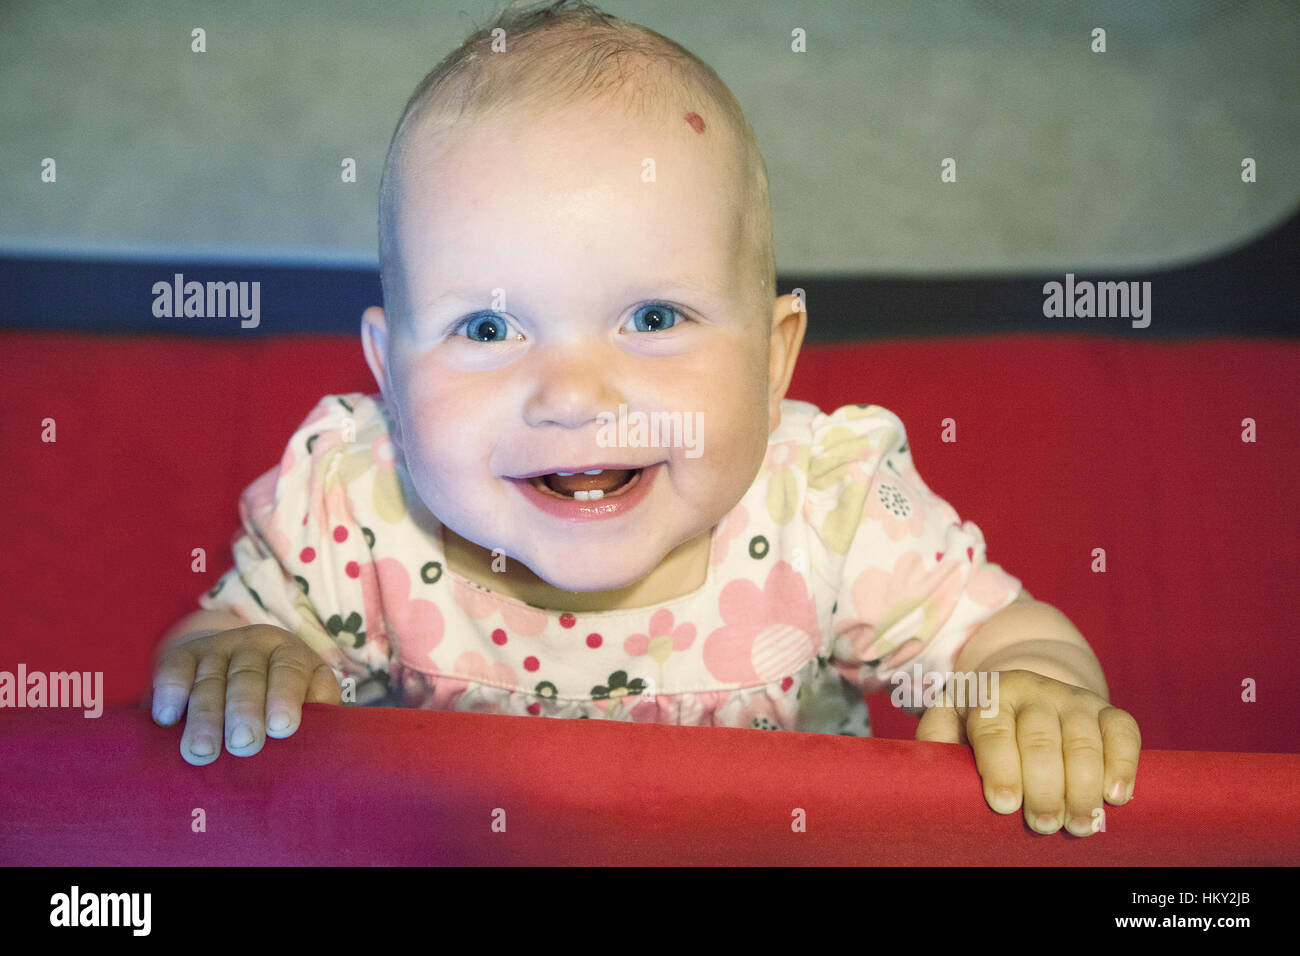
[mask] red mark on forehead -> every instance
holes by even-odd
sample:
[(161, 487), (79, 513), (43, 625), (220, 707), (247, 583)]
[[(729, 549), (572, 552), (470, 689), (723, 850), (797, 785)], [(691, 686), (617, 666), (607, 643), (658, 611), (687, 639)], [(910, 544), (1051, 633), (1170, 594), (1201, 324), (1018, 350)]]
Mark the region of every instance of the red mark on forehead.
[(699, 115), (693, 112), (688, 112), (684, 117), (687, 123), (698, 133), (703, 133), (705, 129), (705, 122)]

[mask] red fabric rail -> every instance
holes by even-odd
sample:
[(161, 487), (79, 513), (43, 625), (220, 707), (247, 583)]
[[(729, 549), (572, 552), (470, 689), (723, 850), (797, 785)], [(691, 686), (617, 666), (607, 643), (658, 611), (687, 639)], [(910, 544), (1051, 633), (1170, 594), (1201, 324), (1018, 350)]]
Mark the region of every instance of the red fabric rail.
[[(224, 754), (208, 767), (190, 767), (179, 755), (180, 728), (158, 728), (144, 711), (110, 710), (95, 720), (70, 711), (6, 711), (0, 715), (0, 864), (61, 865), (649, 864), (880, 865), (1286, 865), (1300, 862), (1300, 755), (1144, 750), (1133, 802), (1106, 810), (1104, 831), (1084, 838), (1028, 831), (1021, 814), (1000, 817), (985, 805), (971, 750), (965, 746), (809, 734), (307, 705), (301, 730), (248, 759)], [(204, 811), (205, 832), (192, 831), (196, 807)], [(796, 810), (805, 812), (806, 832), (795, 832)]]

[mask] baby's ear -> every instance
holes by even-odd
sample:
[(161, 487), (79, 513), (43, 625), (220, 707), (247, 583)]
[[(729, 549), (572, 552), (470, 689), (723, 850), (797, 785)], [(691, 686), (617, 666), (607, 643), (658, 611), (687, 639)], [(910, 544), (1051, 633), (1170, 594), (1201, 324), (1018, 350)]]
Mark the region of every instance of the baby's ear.
[(788, 389), (806, 330), (807, 318), (803, 300), (799, 296), (788, 294), (775, 299), (773, 306), (769, 367), (769, 406), (770, 430), (774, 430), (780, 422), (780, 405)]
[(385, 399), (386, 404), (390, 404), (391, 392), (391, 384), (388, 377), (387, 361), (388, 353), (388, 332), (385, 313), (381, 307), (371, 306), (363, 312), (361, 323), (361, 333), (365, 358)]

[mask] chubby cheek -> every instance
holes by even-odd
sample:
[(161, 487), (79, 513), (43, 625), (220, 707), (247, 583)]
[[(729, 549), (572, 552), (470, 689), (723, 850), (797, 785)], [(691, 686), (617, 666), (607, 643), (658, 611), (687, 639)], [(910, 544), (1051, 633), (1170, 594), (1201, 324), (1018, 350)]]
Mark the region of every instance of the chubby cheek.
[(696, 392), (697, 408), (702, 410), (703, 439), (701, 456), (697, 460), (707, 470), (716, 489), (725, 495), (738, 499), (752, 482), (765, 455), (769, 436), (769, 419), (766, 389), (766, 366), (758, 361), (756, 356), (739, 356), (717, 368), (707, 387)]
[(472, 394), (468, 383), (454, 374), (447, 374), (426, 364), (408, 368), (400, 383), (395, 382), (402, 405), (400, 416), (403, 446), (412, 477), (425, 501), (432, 506), (431, 497), (445, 502), (466, 494), (466, 480), (486, 467), (487, 446), (480, 443), (493, 431), (484, 427), (489, 407)]
[(706, 431), (704, 446), (706, 456), (712, 458), (711, 468), (716, 476), (717, 486), (728, 488), (728, 495), (738, 501), (752, 483), (766, 454), (769, 439), (767, 407), (753, 403), (752, 396), (745, 396), (750, 400), (735, 410), (726, 422), (719, 421), (714, 428), (712, 437)]

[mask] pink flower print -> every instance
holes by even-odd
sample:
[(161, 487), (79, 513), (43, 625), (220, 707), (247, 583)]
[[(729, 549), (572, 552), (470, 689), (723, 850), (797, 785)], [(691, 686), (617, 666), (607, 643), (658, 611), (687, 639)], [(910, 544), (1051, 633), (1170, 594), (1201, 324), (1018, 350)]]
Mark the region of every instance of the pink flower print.
[(514, 670), (502, 662), (490, 662), (475, 652), (465, 651), (457, 657), (450, 673), (444, 673), (432, 662), (422, 668), (424, 673), (418, 681), (408, 672), (405, 686), (407, 706), (419, 706), (428, 709), (497, 714), (505, 712), (497, 701), (499, 692), (495, 691), (496, 685), (504, 685), (510, 688), (517, 686), (517, 678)]
[(509, 665), (501, 661), (489, 661), (475, 651), (465, 651), (458, 656), (452, 668), (457, 675), (467, 680), (479, 682), (494, 687), (514, 689), (518, 686), (517, 674)]
[(795, 440), (769, 443), (763, 467), (772, 472), (783, 472), (797, 466), (806, 470), (807, 466), (807, 454), (798, 454), (801, 443)]
[(807, 471), (809, 455), (809, 447), (795, 440), (781, 442), (774, 442), (769, 445), (764, 463), (768, 476), (766, 503), (768, 513), (775, 522), (782, 525), (789, 523), (798, 512), (799, 500), (799, 484), (794, 471), (795, 467)]
[(752, 581), (736, 579), (724, 587), (719, 597), (719, 610), (725, 625), (709, 634), (703, 646), (703, 661), (710, 674), (718, 680), (741, 685), (772, 682), (795, 672), (816, 652), (820, 644), (815, 603), (802, 576), (788, 562), (780, 561), (773, 566), (761, 591)]
[(307, 437), (305, 444), (306, 452), (318, 463), (317, 467), (328, 467), (332, 456), (345, 453), (349, 446), (344, 442), (344, 431), (342, 425), (331, 425), (312, 432)]
[(725, 560), (731, 541), (743, 535), (749, 521), (748, 511), (743, 504), (739, 504), (722, 519), (721, 526), (715, 531), (709, 559), (710, 566), (717, 566)]
[(477, 588), (458, 577), (452, 577), (454, 602), (467, 614), (473, 619), (482, 619), (491, 615), (496, 608), (496, 600), (490, 592)]
[[(667, 695), (658, 694), (654, 701), (642, 700), (626, 711), (632, 722), (674, 724), (685, 726), (729, 726), (721, 716), (735, 695), (729, 691), (708, 691), (704, 692)], [(597, 701), (598, 706), (605, 702)]]
[(624, 650), (628, 655), (636, 657), (647, 655), (658, 664), (660, 688), (663, 684), (663, 665), (672, 653), (688, 650), (695, 640), (696, 630), (694, 623), (684, 622), (674, 627), (675, 620), (673, 612), (666, 608), (661, 608), (650, 617), (649, 634), (635, 633), (624, 640)]
[(652, 701), (642, 696), (638, 702), (630, 708), (629, 715), (632, 722), (641, 723), (665, 723), (661, 715), (669, 709), (670, 705), (668, 696), (657, 694)]
[(501, 603), (499, 607), (500, 614), (508, 629), (523, 636), (533, 637), (542, 634), (548, 624), (548, 616), (544, 611), (519, 602), (507, 600)]
[[(893, 667), (917, 655), (950, 617), (963, 588), (964, 570), (954, 562), (944, 562), (926, 572), (919, 552), (909, 550), (899, 558), (891, 572), (874, 567), (863, 571), (853, 582), (850, 592), (852, 607), (859, 618), (845, 622), (839, 630), (851, 630), (852, 658), (861, 661), (880, 659), (901, 651), (899, 656), (890, 660)], [(916, 652), (903, 651), (904, 645), (913, 640), (918, 642)]]
[(1016, 588), (1017, 580), (1003, 570), (996, 564), (980, 561), (974, 567), (966, 583), (966, 593), (975, 603), (988, 608), (1000, 608), (1011, 602), (1013, 593), (1018, 593)]
[(439, 710), (459, 710), (458, 704), (470, 685), (468, 681), (462, 679), (443, 675), (439, 677), (433, 685), (432, 694), (428, 697), (426, 706), (430, 709)]
[(279, 468), (266, 472), (246, 488), (239, 500), (240, 523), (246, 526), (251, 523), (272, 553), (284, 561), (294, 553), (288, 535), (276, 524), (276, 489), (280, 475)]
[(508, 599), (481, 588), (476, 587), (458, 577), (453, 577), (453, 600), (469, 616), (477, 620), (485, 619), (495, 612), (499, 612), (508, 631), (521, 636), (534, 637), (543, 633), (549, 620), (545, 611), (514, 600)]
[(397, 635), (398, 652), (403, 665), (424, 673), (432, 673), (433, 653), (443, 638), (445, 627), (441, 610), (431, 601), (411, 597), (411, 577), (405, 565), (397, 559), (385, 558), (360, 565), (360, 584), (363, 596), (367, 645), (374, 641), (387, 652), (387, 636), (390, 631)]
[(279, 468), (280, 474), (288, 474), (291, 470), (298, 459), (298, 454), (291, 443), (286, 445), (285, 449), (279, 464)]
[(926, 509), (924, 503), (914, 499), (915, 493), (900, 479), (893, 477), (893, 473), (882, 468), (879, 472), (879, 479), (872, 487), (868, 495), (864, 514), (865, 518), (880, 521), (886, 534), (891, 540), (898, 541), (908, 537), (919, 537), (924, 534), (926, 523)]
[(643, 656), (647, 654), (658, 663), (663, 664), (673, 651), (683, 651), (691, 646), (695, 637), (695, 625), (686, 621), (674, 627), (674, 613), (666, 608), (660, 608), (651, 617), (649, 627), (650, 634), (634, 634), (625, 639), (624, 648), (627, 653), (633, 656)]
[[(663, 704), (665, 717), (683, 726), (724, 726), (718, 715), (732, 697), (732, 691), (707, 691), (698, 693), (684, 693), (676, 696), (671, 709), (667, 703)], [(661, 695), (659, 699), (666, 702), (666, 698)]]
[(245, 513), (259, 513), (273, 509), (276, 501), (276, 488), (280, 475), (280, 468), (273, 468), (256, 479), (245, 489), (240, 498), (240, 505)]

